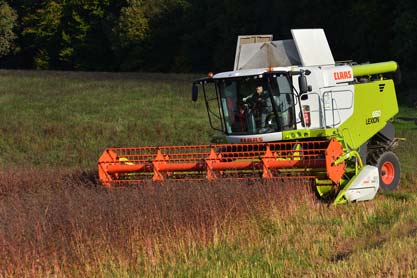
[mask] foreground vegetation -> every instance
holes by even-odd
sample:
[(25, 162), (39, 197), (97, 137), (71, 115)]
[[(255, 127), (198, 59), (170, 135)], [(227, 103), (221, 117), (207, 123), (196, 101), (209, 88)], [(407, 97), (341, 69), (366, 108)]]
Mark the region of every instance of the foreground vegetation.
[[(191, 75), (142, 75), (0, 72), (0, 149), (1, 153), (0, 190), (0, 277), (143, 277), (247, 276), (368, 277), (417, 276), (417, 223), (416, 159), (417, 143), (414, 139), (417, 130), (413, 123), (397, 122), (400, 137), (408, 138), (397, 150), (401, 160), (403, 173), (400, 191), (379, 194), (374, 201), (335, 207), (318, 201), (307, 184), (235, 183), (198, 183), (154, 185), (146, 183), (142, 188), (108, 191), (99, 186), (96, 179), (95, 164), (100, 153), (106, 146), (129, 146), (200, 143), (209, 142), (210, 134), (203, 103), (191, 103), (189, 95)], [(406, 109), (404, 113), (411, 116), (416, 110)]]
[(410, 188), (403, 189), (399, 192), (381, 195), (374, 201), (336, 207), (318, 202), (306, 184), (279, 185), (267, 184), (169, 184), (162, 187), (150, 184), (138, 189), (130, 189), (108, 192), (95, 184), (86, 174), (55, 170), (39, 172), (34, 170), (18, 171), (8, 170), (0, 176), (1, 199), (0, 204), (1, 225), (0, 238), (2, 269), (4, 277), (156, 277), (186, 277), (207, 276), (216, 277), (237, 276), (250, 277), (281, 276), (285, 275), (342, 277), (353, 276), (406, 276), (417, 275), (417, 241), (416, 208), (417, 194)]

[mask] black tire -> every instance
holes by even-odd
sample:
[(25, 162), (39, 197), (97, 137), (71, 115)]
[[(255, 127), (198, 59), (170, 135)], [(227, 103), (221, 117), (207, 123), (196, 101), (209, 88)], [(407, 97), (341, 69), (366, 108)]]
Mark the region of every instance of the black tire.
[(388, 151), (381, 154), (377, 160), (375, 166), (378, 167), (379, 172), (380, 188), (383, 191), (391, 191), (395, 190), (398, 186), (400, 181), (400, 163), (398, 158), (392, 151)]

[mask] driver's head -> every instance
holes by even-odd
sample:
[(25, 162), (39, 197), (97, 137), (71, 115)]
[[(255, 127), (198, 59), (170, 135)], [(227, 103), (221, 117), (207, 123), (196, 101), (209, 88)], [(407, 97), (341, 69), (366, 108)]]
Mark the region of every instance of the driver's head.
[(264, 92), (263, 86), (262, 85), (258, 85), (256, 88), (256, 92), (260, 95)]

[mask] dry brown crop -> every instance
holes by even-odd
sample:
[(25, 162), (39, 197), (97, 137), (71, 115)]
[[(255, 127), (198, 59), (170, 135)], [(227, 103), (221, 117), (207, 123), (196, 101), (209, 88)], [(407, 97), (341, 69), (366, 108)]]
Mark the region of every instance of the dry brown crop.
[(4, 275), (27, 276), (46, 274), (70, 274), (91, 275), (91, 268), (96, 270), (105, 259), (121, 257), (128, 258), (126, 263), (140, 269), (147, 269), (145, 264), (137, 264), (138, 258), (145, 257), (155, 260), (164, 255), (160, 252), (175, 253), (178, 246), (172, 242), (207, 246), (223, 234), (227, 234), (230, 240), (241, 224), (249, 219), (260, 217), (273, 208), (284, 214), (298, 206), (297, 198), (293, 198), (294, 194), (301, 197), (304, 203), (309, 200), (314, 205), (314, 196), (310, 191), (308, 184), (300, 184), (245, 183), (241, 182), (227, 183), (189, 183), (145, 184), (138, 187), (112, 190), (108, 190), (97, 184), (95, 175), (91, 173), (57, 170), (21, 169), (0, 172), (0, 257)]

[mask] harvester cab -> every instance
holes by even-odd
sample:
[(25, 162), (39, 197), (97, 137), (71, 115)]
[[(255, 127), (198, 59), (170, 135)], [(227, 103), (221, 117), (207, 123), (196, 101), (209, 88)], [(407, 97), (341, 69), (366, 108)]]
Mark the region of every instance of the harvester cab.
[(126, 149), (107, 149), (99, 160), (99, 177), (105, 185), (110, 186), (140, 181), (146, 179), (160, 180), (219, 179), (276, 179), (278, 183), (286, 179), (309, 179), (322, 197), (333, 196), (335, 204), (373, 199), (379, 189), (394, 190), (399, 182), (400, 167), (398, 159), (392, 151), (397, 142), (390, 119), (398, 112), (398, 108), (392, 74), (399, 68), (395, 62), (358, 65), (335, 62), (323, 29), (292, 30), (293, 40), (274, 41), (272, 35), (239, 36), (237, 45), (234, 70), (209, 76), (193, 82), (192, 99), (197, 102), (200, 87), (203, 94), (211, 127), (223, 135), (224, 143), (215, 145)]

